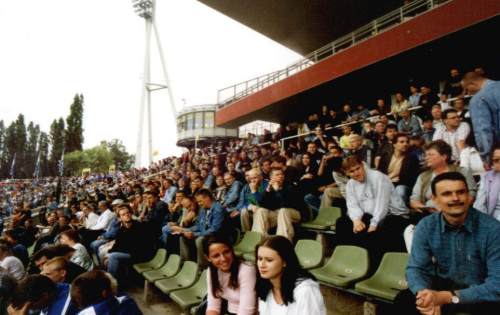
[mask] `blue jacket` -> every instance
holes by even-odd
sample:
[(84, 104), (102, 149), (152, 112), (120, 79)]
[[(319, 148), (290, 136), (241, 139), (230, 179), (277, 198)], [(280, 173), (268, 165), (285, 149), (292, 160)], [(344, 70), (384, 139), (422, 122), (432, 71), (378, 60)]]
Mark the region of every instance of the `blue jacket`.
[(188, 229), (193, 232), (196, 237), (210, 235), (218, 232), (222, 232), (224, 227), (227, 213), (217, 201), (213, 201), (211, 209), (206, 209), (202, 208), (200, 211), (194, 226)]
[(108, 228), (105, 233), (102, 234), (102, 238), (106, 239), (107, 240), (111, 240), (115, 239), (120, 227), (120, 222), (118, 218), (116, 217), (114, 217), (111, 222)]
[(239, 200), (236, 208), (239, 212), (240, 211), (245, 208), (247, 208), (251, 204), (257, 205), (257, 206), (261, 205), (263, 194), (268, 184), (268, 180), (263, 180), (257, 191), (254, 193), (252, 193), (249, 185), (248, 184), (244, 185), (240, 192)]
[(227, 211), (231, 212), (231, 211), (235, 210), (236, 207), (238, 203), (239, 199), (240, 192), (242, 188), (242, 183), (236, 180), (232, 183), (232, 184), (227, 193), (224, 199), (222, 206), (227, 209)]
[(125, 296), (113, 297), (102, 302), (93, 305), (86, 308), (78, 313), (78, 315), (141, 315), (143, 314), (133, 299), (126, 295)]
[(469, 104), (469, 109), (477, 148), (482, 158), (486, 161), (494, 143), (500, 140), (500, 81), (486, 80), (480, 91), (473, 96)]

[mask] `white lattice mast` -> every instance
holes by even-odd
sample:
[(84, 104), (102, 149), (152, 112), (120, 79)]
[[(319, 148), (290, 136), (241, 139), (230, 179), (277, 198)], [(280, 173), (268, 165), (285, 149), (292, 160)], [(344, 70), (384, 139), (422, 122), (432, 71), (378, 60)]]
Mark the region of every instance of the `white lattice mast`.
[[(172, 86), (168, 74), (166, 62), (164, 56), (159, 34), (155, 21), (155, 0), (132, 0), (133, 6), (136, 13), (145, 20), (145, 50), (143, 80), (141, 90), (141, 98), (139, 112), (139, 119), (135, 165), (135, 167), (142, 167), (142, 153), (144, 122), (144, 116), (146, 111), (147, 125), (148, 163), (152, 163), (152, 141), (153, 143), (152, 126), (151, 92), (164, 89), (167, 89), (172, 113), (175, 119), (177, 113), (172, 90)], [(151, 38), (153, 31), (155, 35), (155, 40), (160, 60), (164, 78), (164, 82), (161, 84), (151, 82)]]

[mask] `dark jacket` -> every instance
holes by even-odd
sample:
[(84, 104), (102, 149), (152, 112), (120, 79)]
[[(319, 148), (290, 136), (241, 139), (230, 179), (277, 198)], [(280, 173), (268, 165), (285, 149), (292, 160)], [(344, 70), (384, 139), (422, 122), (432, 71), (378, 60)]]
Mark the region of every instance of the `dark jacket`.
[[(411, 192), (420, 172), (420, 168), (419, 161), (416, 156), (407, 152), (406, 156), (403, 159), (399, 176), (399, 182), (394, 185), (403, 185), (408, 186)], [(386, 151), (381, 156), (378, 169), (381, 173), (387, 174), (389, 164), (394, 153), (392, 152)]]
[(147, 237), (145, 240), (144, 236), (148, 234), (146, 229), (146, 225), (142, 223), (137, 221), (133, 221), (131, 227), (127, 228), (122, 224), (116, 236), (115, 243), (109, 252), (120, 252), (129, 253), (132, 257), (132, 261), (145, 261), (150, 255), (152, 247)]

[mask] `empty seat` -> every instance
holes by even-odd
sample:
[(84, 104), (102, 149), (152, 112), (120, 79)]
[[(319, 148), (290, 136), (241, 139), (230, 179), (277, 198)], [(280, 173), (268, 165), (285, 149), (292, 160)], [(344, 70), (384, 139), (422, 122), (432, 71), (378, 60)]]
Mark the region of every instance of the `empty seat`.
[(165, 262), (166, 261), (167, 253), (165, 249), (161, 248), (159, 248), (152, 260), (146, 262), (134, 264), (133, 267), (136, 271), (140, 274), (146, 271), (157, 269), (161, 267)]
[(330, 229), (334, 230), (337, 219), (341, 217), (341, 209), (337, 207), (327, 207), (323, 208), (320, 208), (317, 217), (311, 221), (302, 223), (300, 226), (307, 229), (327, 230)]
[(295, 247), (295, 252), (298, 258), (300, 264), (304, 269), (308, 269), (315, 268), (321, 265), (324, 257), (323, 248), (321, 243), (317, 241), (313, 240), (305, 239), (300, 239), (297, 243)]
[(167, 294), (175, 290), (187, 288), (195, 282), (198, 270), (198, 266), (195, 262), (191, 261), (186, 261), (183, 265), (181, 269), (178, 274), (173, 277), (156, 281), (154, 285), (164, 293)]
[(368, 279), (355, 284), (355, 290), (362, 293), (383, 299), (384, 300), (393, 301), (396, 296), (400, 291), (408, 288), (405, 276), (405, 271), (407, 266), (409, 254), (405, 253), (395, 253), (391, 252), (384, 255), (380, 264), (380, 265), (374, 275)]
[(177, 303), (183, 310), (187, 310), (189, 308), (202, 302), (203, 298), (207, 293), (207, 275), (208, 269), (205, 269), (200, 276), (194, 285), (186, 289), (179, 290), (175, 291), (170, 294), (171, 299)]
[(234, 247), (234, 251), (237, 256), (243, 256), (243, 254), (248, 253), (252, 253), (254, 252), (256, 247), (263, 241), (263, 236), (261, 233), (252, 231), (247, 231), (244, 235), (241, 241)]
[(181, 264), (181, 259), (179, 255), (173, 254), (169, 256), (167, 261), (161, 268), (154, 270), (150, 270), (143, 273), (142, 276), (147, 280), (145, 281), (153, 282), (157, 280), (171, 277), (175, 275), (179, 271)]
[(366, 276), (369, 269), (369, 258), (367, 250), (363, 248), (355, 246), (342, 246), (338, 245), (335, 249), (332, 255), (328, 261), (323, 267), (311, 270), (310, 271), (320, 282), (339, 287), (347, 287)]

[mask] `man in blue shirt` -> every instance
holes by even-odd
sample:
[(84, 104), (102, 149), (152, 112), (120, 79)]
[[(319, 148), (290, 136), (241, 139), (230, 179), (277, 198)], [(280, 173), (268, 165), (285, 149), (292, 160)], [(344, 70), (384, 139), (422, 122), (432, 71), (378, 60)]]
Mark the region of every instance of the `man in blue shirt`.
[(469, 104), (469, 109), (472, 122), (477, 149), (484, 161), (487, 161), (494, 143), (500, 141), (500, 81), (493, 81), (486, 78), (475, 72), (469, 72), (463, 77), (462, 85), (470, 94), (474, 94)]
[[(440, 311), (444, 314), (453, 314), (460, 312), (475, 314), (497, 314), (500, 304), (500, 223), (489, 216), (482, 213), (471, 207), (472, 199), (469, 193), (465, 177), (459, 172), (446, 172), (435, 177), (431, 185), (434, 203), (442, 210), (426, 217), (417, 225), (414, 235), (410, 259), (407, 268), (407, 279), (411, 295), (407, 290), (400, 294), (398, 304), (413, 305), (413, 313), (417, 310), (422, 314), (435, 314)], [(412, 312), (405, 311), (399, 313), (410, 314)]]
[(218, 233), (227, 233), (227, 237), (230, 238), (230, 231), (226, 227), (226, 223), (227, 213), (218, 202), (214, 201), (211, 192), (206, 189), (201, 189), (196, 192), (195, 196), (196, 200), (200, 207), (199, 214), (194, 226), (185, 229), (181, 232), (180, 245), (180, 249), (181, 257), (185, 260), (190, 260), (191, 254), (196, 246), (197, 262), (202, 268), (208, 265), (203, 252), (203, 240), (206, 236)]

